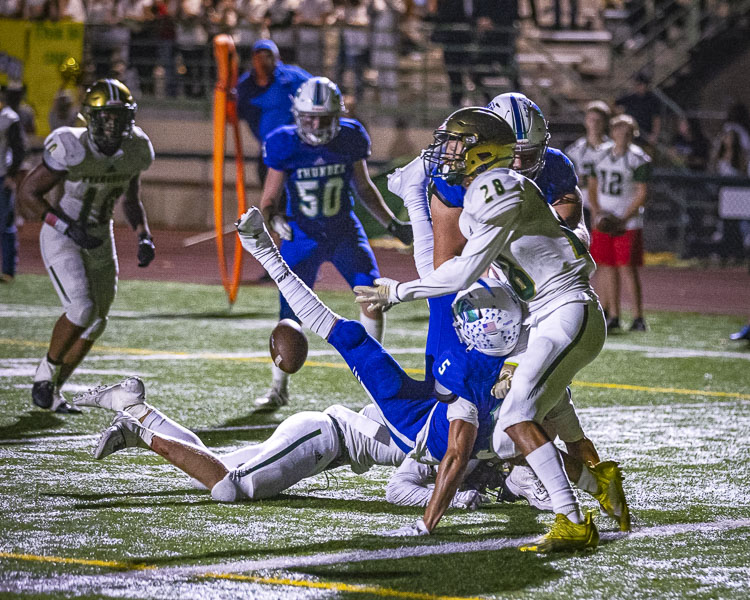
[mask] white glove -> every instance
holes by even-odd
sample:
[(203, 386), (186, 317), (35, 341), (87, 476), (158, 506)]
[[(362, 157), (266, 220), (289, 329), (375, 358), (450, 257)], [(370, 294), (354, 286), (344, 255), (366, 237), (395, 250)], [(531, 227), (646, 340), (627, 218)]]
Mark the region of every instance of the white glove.
[(291, 227), (284, 216), (276, 214), (272, 217), (270, 221), (271, 228), (277, 233), (282, 240), (292, 241), (293, 237), (293, 232)]
[(367, 304), (370, 309), (381, 308), (386, 311), (396, 304), (401, 302), (397, 294), (398, 281), (388, 278), (378, 278), (374, 280), (374, 286), (355, 286), (353, 290), (355, 294), (355, 300), (361, 304)]
[(421, 156), (418, 156), (405, 166), (397, 169), (392, 173), (388, 175), (387, 189), (402, 199), (407, 207), (414, 202), (426, 202), (426, 191), (429, 179), (426, 175)]
[(510, 391), (513, 375), (517, 365), (514, 365), (506, 363), (502, 367), (497, 379), (491, 390), (491, 395), (498, 399), (504, 399)]
[(412, 537), (429, 535), (430, 533), (425, 524), (422, 518), (420, 518), (414, 523), (400, 528), (379, 533), (378, 535), (385, 537)]
[(249, 252), (253, 253), (265, 247), (271, 247), (273, 244), (267, 231), (263, 217), (261, 213), (257, 207), (252, 207), (245, 212), (235, 224), (242, 246)]
[(483, 495), (478, 490), (465, 490), (457, 493), (451, 503), (452, 507), (471, 511), (476, 510), (480, 507), (491, 502), (489, 498)]

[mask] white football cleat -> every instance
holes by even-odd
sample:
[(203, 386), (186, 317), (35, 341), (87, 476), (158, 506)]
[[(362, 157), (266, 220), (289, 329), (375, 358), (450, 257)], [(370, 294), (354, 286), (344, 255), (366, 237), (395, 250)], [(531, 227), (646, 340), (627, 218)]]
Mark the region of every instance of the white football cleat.
[(126, 411), (140, 418), (142, 410), (137, 409), (144, 406), (146, 395), (144, 382), (138, 377), (129, 377), (114, 385), (104, 385), (96, 387), (76, 395), (73, 399), (75, 406), (87, 406), (108, 409), (116, 412)]
[(513, 467), (505, 482), (506, 487), (514, 495), (526, 499), (530, 505), (540, 510), (547, 511), (552, 511), (552, 504), (547, 490), (530, 467), (517, 465)]
[(256, 411), (261, 412), (269, 412), (274, 411), (281, 407), (288, 405), (288, 393), (279, 389), (271, 388), (266, 394), (256, 399), (255, 402)]
[(254, 255), (275, 246), (269, 234), (262, 214), (257, 207), (252, 207), (237, 221), (236, 226), (242, 246), (249, 252)]
[(102, 459), (115, 452), (125, 448), (138, 446), (139, 438), (138, 432), (141, 426), (137, 419), (125, 412), (119, 411), (108, 428), (102, 432), (97, 445), (93, 452), (93, 457), (98, 460)]

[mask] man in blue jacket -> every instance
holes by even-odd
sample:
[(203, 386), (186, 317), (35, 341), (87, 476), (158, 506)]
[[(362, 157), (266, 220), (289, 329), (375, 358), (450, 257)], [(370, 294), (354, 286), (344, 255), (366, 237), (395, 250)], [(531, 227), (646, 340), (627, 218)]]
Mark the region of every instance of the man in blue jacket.
[[(256, 139), (262, 145), (267, 135), (279, 126), (292, 124), (291, 101), (300, 85), (312, 76), (298, 66), (285, 64), (280, 60), (278, 46), (270, 39), (260, 39), (253, 45), (252, 68), (240, 77), (237, 86), (237, 106), (239, 117), (246, 121)], [(258, 175), (262, 184), (265, 179), (266, 168), (261, 159), (258, 163)]]

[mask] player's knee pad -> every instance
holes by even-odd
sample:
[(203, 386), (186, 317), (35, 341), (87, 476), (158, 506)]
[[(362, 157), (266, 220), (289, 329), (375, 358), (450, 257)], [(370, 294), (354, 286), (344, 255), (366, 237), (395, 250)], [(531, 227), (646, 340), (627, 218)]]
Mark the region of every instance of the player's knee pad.
[(211, 496), (214, 501), (221, 502), (235, 502), (245, 498), (245, 495), (237, 485), (232, 477), (232, 473), (230, 471), (224, 478), (214, 485), (211, 491)]
[(90, 298), (73, 298), (71, 303), (66, 310), (66, 317), (70, 322), (79, 327), (89, 328), (97, 317), (95, 304)]
[(93, 322), (83, 333), (80, 338), (93, 341), (100, 337), (104, 331), (106, 327), (108, 321), (108, 317), (97, 317)]
[(329, 343), (335, 347), (338, 351), (346, 350), (350, 350), (360, 345), (364, 342), (368, 335), (364, 327), (360, 322), (351, 320), (340, 320), (334, 327), (328, 339)]

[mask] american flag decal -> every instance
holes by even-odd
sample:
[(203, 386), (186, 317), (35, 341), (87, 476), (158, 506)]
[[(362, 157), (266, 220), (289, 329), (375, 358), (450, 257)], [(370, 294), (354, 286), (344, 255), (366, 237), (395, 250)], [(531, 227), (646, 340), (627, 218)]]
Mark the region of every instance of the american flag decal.
[(495, 322), (487, 322), (489, 323), (484, 323), (482, 326), (485, 333), (492, 333), (497, 331), (497, 326)]

